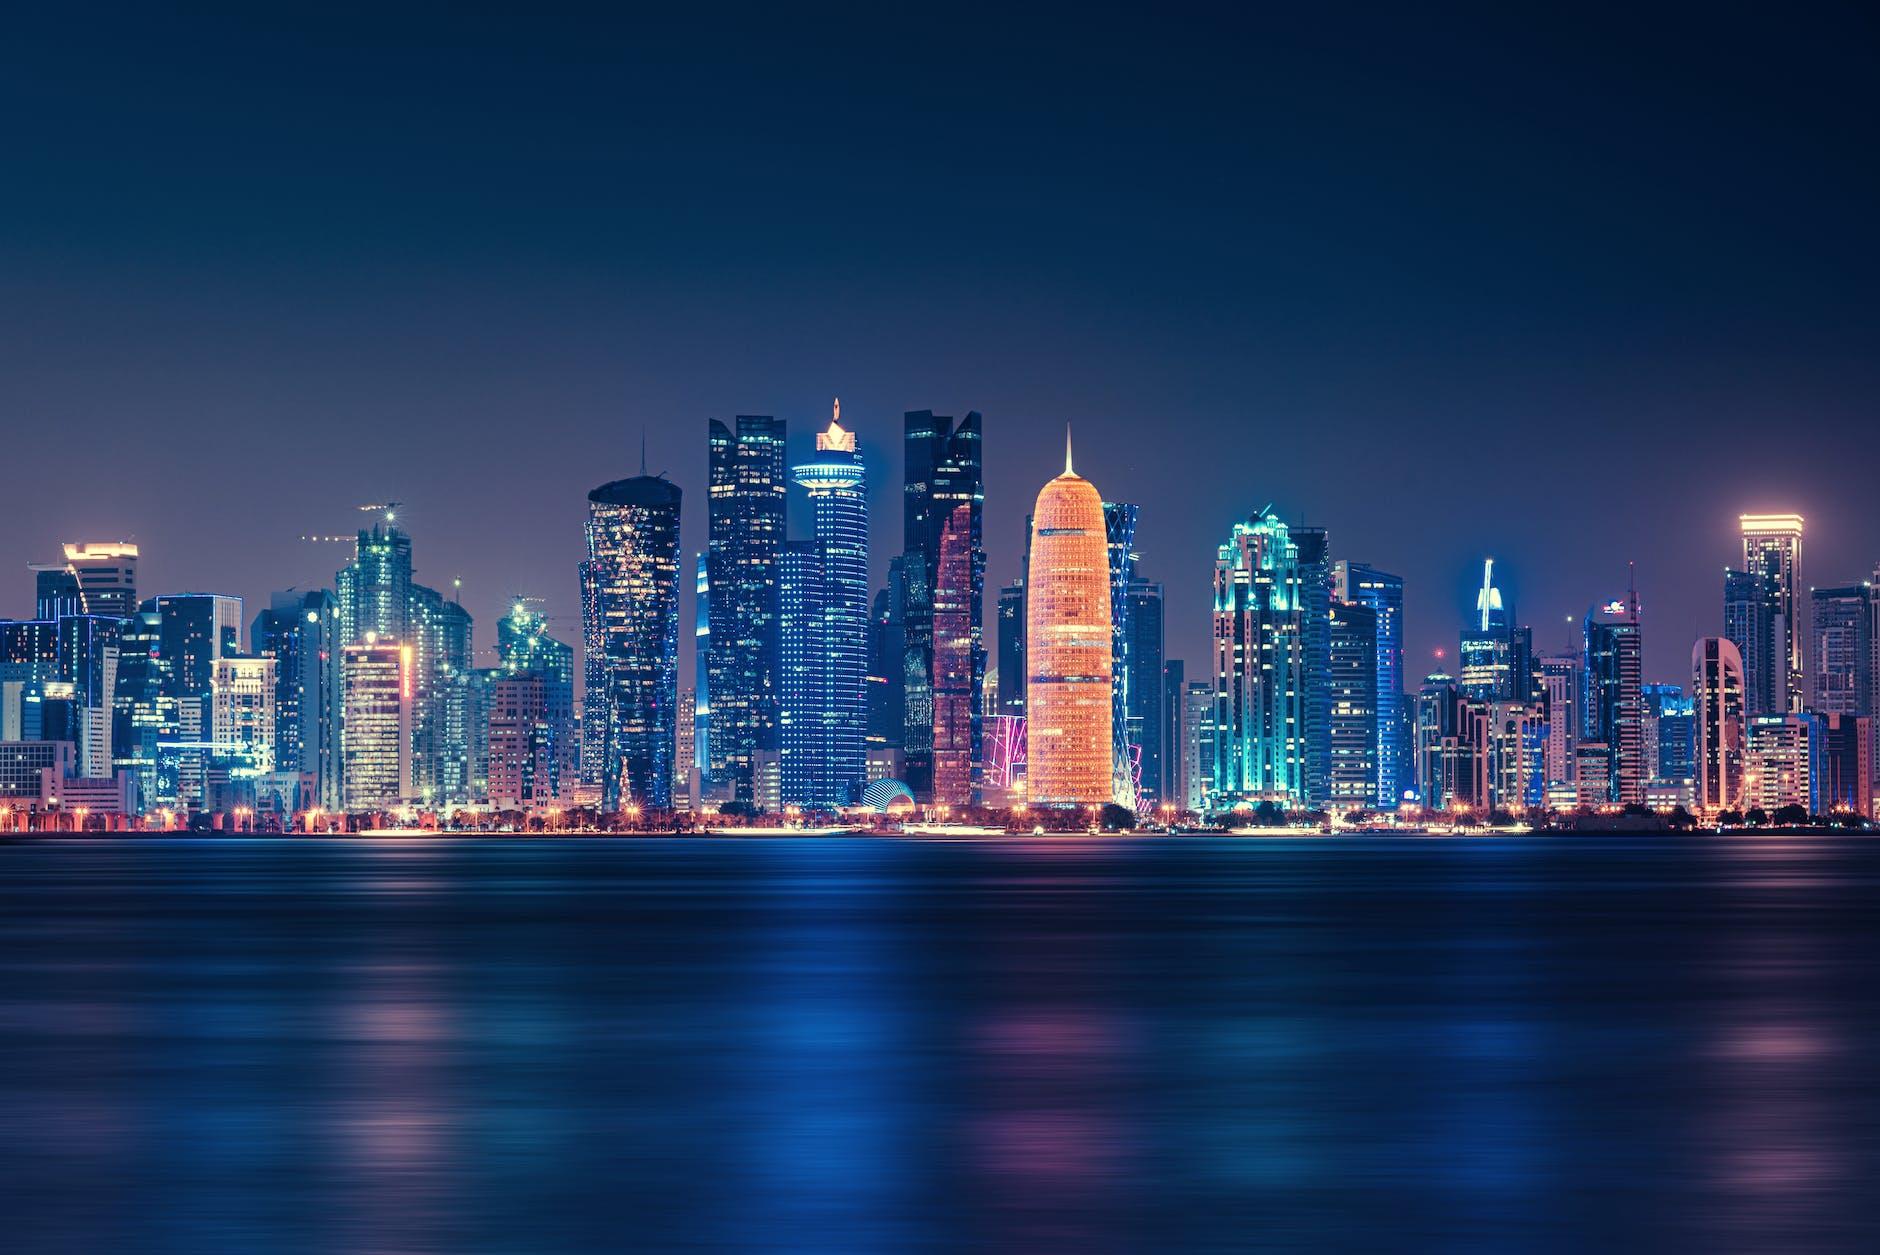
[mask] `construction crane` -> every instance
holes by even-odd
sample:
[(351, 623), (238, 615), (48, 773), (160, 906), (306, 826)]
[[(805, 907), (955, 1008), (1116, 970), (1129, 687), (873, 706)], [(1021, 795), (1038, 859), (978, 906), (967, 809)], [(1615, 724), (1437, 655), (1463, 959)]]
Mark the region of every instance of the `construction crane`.
[(395, 518), (395, 510), (404, 503), (397, 501), (388, 501), (384, 503), (372, 503), (360, 505), (358, 509), (362, 512), (382, 512), (386, 522), (392, 522)]

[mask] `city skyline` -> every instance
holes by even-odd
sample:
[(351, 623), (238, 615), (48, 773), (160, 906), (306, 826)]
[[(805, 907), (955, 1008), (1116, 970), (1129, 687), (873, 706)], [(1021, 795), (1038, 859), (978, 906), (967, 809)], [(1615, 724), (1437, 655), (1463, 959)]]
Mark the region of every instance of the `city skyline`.
[[(1337, 520), (1314, 516), (1309, 525), (1327, 528), (1335, 557), (1404, 573), (1403, 678), (1407, 688), (1432, 669), (1458, 666), (1457, 633), (1476, 619), (1483, 561), (1491, 559), (1512, 620), (1535, 629), (1534, 649), (1541, 655), (1576, 646), (1584, 613), (1625, 593), (1627, 561), (1616, 558), (1610, 581), (1589, 586), (1577, 604), (1543, 557), (1539, 571), (1507, 558), (1510, 548), (1456, 546), (1452, 563), (1417, 562), (1428, 538), (1398, 539), (1360, 551)], [(71, 543), (139, 545), (141, 587), (240, 597), (248, 607), (264, 607), (276, 591), (312, 591), (332, 583), (334, 569), (346, 563), (355, 530), (379, 515), (362, 502), (337, 502), (323, 520), (328, 530), (301, 533), (288, 542), (229, 542), (179, 555), (152, 548), (140, 532), (78, 526), (33, 549), (36, 526), (8, 529), (0, 548), (25, 553), (10, 595), (0, 598), (0, 618), (28, 618), (35, 612), (30, 574)], [(1748, 507), (1720, 501), (1708, 523), (1710, 549), (1654, 575), (1678, 591), (1693, 588), (1696, 605), (1659, 609), (1652, 573), (1638, 566), (1645, 633), (1645, 680), (1678, 683), (1688, 680), (1688, 647), (1672, 643), (1685, 632), (1674, 617), (1686, 613), (1695, 620), (1689, 639), (1725, 634), (1719, 576), (1742, 565), (1741, 516), (1792, 514), (1808, 519), (1807, 553), (1799, 592), (1862, 584), (1880, 564), (1880, 558), (1861, 558), (1854, 535), (1825, 531), (1804, 498)], [(462, 535), (432, 534), (422, 501), (399, 502), (399, 527), (424, 548), (421, 575), (464, 603), (478, 626), (473, 645), (478, 663), (497, 662), (496, 623), (520, 597), (532, 602), (562, 640), (581, 636), (578, 564), (589, 485), (555, 510), (572, 515), (570, 562), (536, 556), (516, 564), (518, 575), (480, 587), (453, 573), (491, 532), (479, 523)], [(1142, 519), (1135, 541), (1143, 566), (1167, 586), (1167, 657), (1206, 657), (1209, 612), (1205, 589), (1215, 541), (1201, 555), (1170, 553), (1165, 529), (1173, 530), (1170, 508), (1126, 492), (1116, 495), (1138, 505)], [(850, 418), (860, 457), (867, 465), (888, 470), (868, 478), (871, 588), (881, 588), (889, 559), (900, 555), (890, 531), (901, 496), (901, 440), (870, 437), (867, 420)], [(1027, 503), (1020, 507), (989, 490), (985, 510), (992, 516), (1018, 511), (1018, 525), (1010, 543), (988, 523), (987, 613), (996, 612), (997, 588), (1020, 577)], [(685, 490), (685, 553), (695, 554), (707, 529), (704, 517), (705, 467), (689, 478), (649, 462), (652, 474)], [(1308, 525), (1283, 494), (1254, 495), (1261, 501), (1220, 519), (1216, 531), (1243, 520), (1263, 502), (1295, 528)], [(785, 464), (813, 461), (818, 415), (809, 414), (787, 441)], [(808, 539), (811, 527), (807, 493), (791, 485), (787, 523), (791, 540)], [(254, 570), (259, 554), (284, 554), (281, 576), (253, 575), (240, 587), (217, 571)], [(623, 451), (618, 478), (631, 477), (640, 455), (637, 435)], [(1538, 583), (1550, 589), (1546, 614), (1516, 590)], [(689, 580), (682, 581), (680, 621), (692, 624), (696, 599)], [(694, 684), (695, 661), (689, 648), (680, 653), (681, 684)], [(1448, 576), (1446, 589), (1407, 574), (1434, 567)], [(1007, 481), (1013, 472), (988, 453), (986, 478)], [(901, 431), (900, 411), (873, 425)], [(1178, 507), (1182, 531), (1191, 528), (1195, 510)], [(1808, 634), (1805, 596), (1796, 633)], [(1541, 553), (1556, 552), (1558, 541), (1541, 538)], [(1102, 465), (1102, 452), (1085, 452), (1083, 460)], [(995, 449), (1000, 425), (987, 419)]]
[[(1404, 577), (1407, 675), (1448, 644), (1486, 555), (1544, 648), (1638, 565), (1650, 679), (1680, 680), (1686, 640), (1717, 633), (1712, 572), (1737, 561), (1736, 514), (1796, 510), (1811, 519), (1810, 579), (1861, 579), (1880, 550), (1880, 520), (1865, 508), (1879, 372), (1866, 213), (1880, 174), (1831, 154), (1862, 150), (1868, 32), (1846, 14), (1788, 28), (1714, 15), (1693, 58), (1687, 24), (1643, 18), (1627, 26), (1624, 57), (1592, 14), (1565, 15), (1544, 35), (1510, 12), (1439, 29), (1384, 13), (1387, 63), (1351, 62), (1320, 14), (1216, 15), (1218, 39), (1096, 16), (1005, 15), (995, 37), (926, 28), (878, 43), (863, 25), (772, 13), (732, 49), (682, 15), (583, 32), (501, 16), (453, 33), (455, 56), (429, 56), (435, 29), (409, 15), (383, 14), (370, 41), (284, 45), (263, 15), (135, 15), (75, 33), (69, 15), (41, 11), (16, 24), (8, 75), (26, 97), (54, 100), (12, 152), (19, 194), (0, 206), (9, 454), (21, 466), (60, 468), (85, 432), (84, 493), (53, 472), (13, 481), (0, 572), (45, 560), (76, 535), (140, 542), (151, 586), (237, 593), (254, 607), (283, 584), (324, 585), (336, 556), (296, 537), (352, 532), (356, 503), (403, 499), (433, 587), (461, 576), (470, 613), (488, 626), (516, 594), (543, 597), (558, 632), (573, 637), (579, 593), (558, 554), (594, 485), (634, 473), (639, 445), (687, 491), (683, 535), (706, 535), (702, 423), (747, 411), (789, 421), (792, 465), (836, 394), (871, 466), (895, 467), (904, 410), (985, 414), (987, 588), (1014, 578), (1031, 491), (1052, 473), (1062, 423), (1077, 423), (1089, 475), (1142, 510), (1141, 557), (1166, 585), (1170, 656), (1195, 659), (1206, 646), (1206, 604), (1175, 591), (1204, 583), (1221, 530), (1270, 500), (1291, 523), (1329, 526), (1334, 550)], [(195, 508), (200, 481), (231, 447), (253, 460), (220, 509)], [(878, 523), (897, 517), (892, 476), (877, 476), (868, 502)], [(936, 98), (907, 86), (964, 76), (974, 86)]]

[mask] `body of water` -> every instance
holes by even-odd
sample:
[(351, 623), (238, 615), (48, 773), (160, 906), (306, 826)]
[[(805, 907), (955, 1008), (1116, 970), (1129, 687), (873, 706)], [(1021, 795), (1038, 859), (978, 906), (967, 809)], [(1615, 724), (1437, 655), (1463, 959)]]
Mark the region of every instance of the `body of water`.
[(78, 840), (0, 842), (0, 1241), (9, 1251), (401, 1252), (719, 1249), (866, 1250), (1861, 1250), (1874, 1248), (1880, 1161), (1880, 843), (1858, 838), (1571, 837), (1446, 839), (622, 840)]

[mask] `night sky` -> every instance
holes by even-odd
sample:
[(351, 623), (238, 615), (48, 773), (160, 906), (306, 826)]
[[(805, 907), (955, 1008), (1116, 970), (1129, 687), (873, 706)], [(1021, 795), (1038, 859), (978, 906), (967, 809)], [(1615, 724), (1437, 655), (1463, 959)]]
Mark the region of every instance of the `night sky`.
[(298, 538), (356, 528), (359, 502), (401, 499), (421, 579), (443, 589), (460, 576), (483, 649), (510, 594), (539, 594), (572, 641), (585, 491), (637, 469), (639, 441), (686, 491), (685, 545), (703, 545), (706, 419), (743, 412), (785, 415), (802, 450), (839, 394), (874, 475), (877, 568), (900, 547), (900, 412), (985, 413), (989, 597), (1016, 572), (1025, 514), (1075, 423), (1078, 468), (1109, 498), (1140, 503), (1143, 573), (1169, 587), (1169, 652), (1204, 672), (1212, 554), (1232, 522), (1264, 504), (1331, 529), (1334, 551), (1405, 575), (1410, 676), (1462, 625), (1485, 553), (1543, 648), (1566, 642), (1566, 617), (1619, 592), (1637, 560), (1649, 678), (1686, 680), (1692, 637), (1721, 631), (1720, 586), (1740, 510), (1800, 510), (1809, 583), (1859, 579), (1880, 559), (1872, 486), (1880, 452), (1880, 163), (1880, 34), (1871, 8), (1581, 8), (1549, 16), (1504, 4), (1472, 8), (1292, 6), (1280, 14), (933, 6), (912, 13), (710, 9), (696, 22), (533, 6), (527, 19), (372, 6), (171, 17), (157, 6), (11, 13), (0, 49), (0, 475), (0, 613), (31, 613), (29, 562), (54, 558), (60, 540), (130, 538), (143, 545), (143, 591), (232, 591), (258, 607), (272, 588), (328, 584), (349, 550)]

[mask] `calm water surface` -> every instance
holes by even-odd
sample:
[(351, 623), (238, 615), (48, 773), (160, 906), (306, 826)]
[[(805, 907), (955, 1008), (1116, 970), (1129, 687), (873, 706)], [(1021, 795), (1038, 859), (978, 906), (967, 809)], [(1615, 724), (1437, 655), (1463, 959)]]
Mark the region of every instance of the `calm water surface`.
[(948, 843), (875, 840), (93, 841), (0, 843), (0, 1246), (11, 1251), (405, 1252), (714, 1249), (998, 1249), (1874, 1250), (1880, 1213), (1880, 843), (1860, 839), (1084, 840)]

